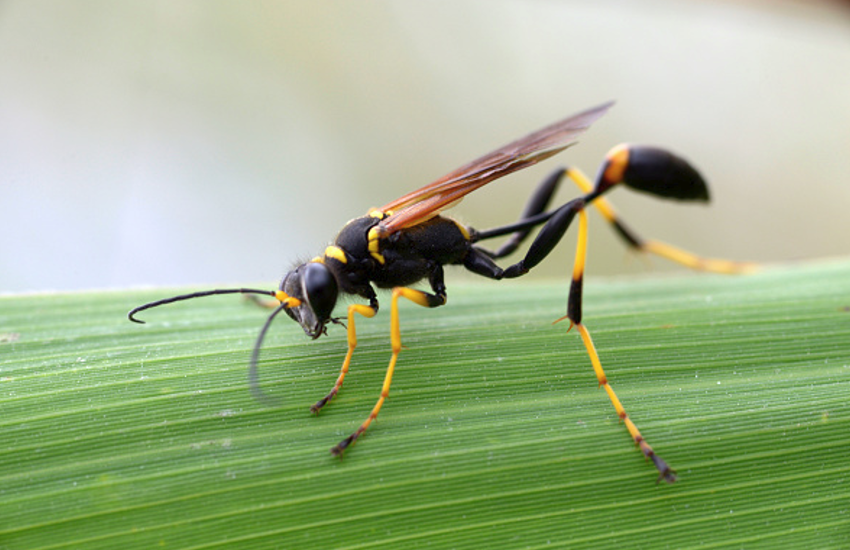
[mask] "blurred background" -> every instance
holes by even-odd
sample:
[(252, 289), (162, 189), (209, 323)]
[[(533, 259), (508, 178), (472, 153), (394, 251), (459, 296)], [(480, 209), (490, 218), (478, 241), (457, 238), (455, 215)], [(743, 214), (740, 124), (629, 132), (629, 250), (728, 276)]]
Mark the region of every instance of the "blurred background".
[[(632, 1), (503, 0), (250, 2), (147, 0), (0, 0), (0, 292), (258, 282), (275, 283), (286, 268), (321, 251), (344, 223), (542, 125), (613, 98), (618, 104), (571, 149), (546, 163), (494, 183), (464, 200), (451, 214), (479, 229), (513, 222), (538, 181), (560, 164), (579, 165), (592, 175), (610, 146), (625, 141), (662, 145), (677, 150), (698, 166), (710, 182), (713, 200), (709, 207), (665, 202), (619, 190), (609, 196), (636, 232), (713, 256), (773, 262), (850, 255), (850, 15), (845, 4), (825, 1), (640, 0)], [(597, 215), (592, 215), (588, 271), (591, 276), (679, 269), (660, 260), (644, 261), (629, 254)], [(568, 277), (574, 236), (541, 269), (538, 277)], [(563, 203), (577, 193), (566, 186), (558, 197)], [(448, 273), (449, 288), (463, 270)]]

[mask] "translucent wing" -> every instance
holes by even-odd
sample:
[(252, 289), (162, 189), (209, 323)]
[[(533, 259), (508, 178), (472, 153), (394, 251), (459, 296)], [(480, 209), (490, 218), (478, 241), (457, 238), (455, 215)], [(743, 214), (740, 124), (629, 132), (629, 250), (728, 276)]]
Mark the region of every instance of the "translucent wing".
[(468, 194), (492, 181), (551, 157), (573, 144), (575, 138), (583, 132), (612, 106), (614, 102), (609, 102), (557, 122), (506, 145), (467, 164), (432, 183), (383, 206), (380, 211), (393, 213), (379, 224), (380, 235), (386, 236), (399, 230), (419, 224), (448, 208)]

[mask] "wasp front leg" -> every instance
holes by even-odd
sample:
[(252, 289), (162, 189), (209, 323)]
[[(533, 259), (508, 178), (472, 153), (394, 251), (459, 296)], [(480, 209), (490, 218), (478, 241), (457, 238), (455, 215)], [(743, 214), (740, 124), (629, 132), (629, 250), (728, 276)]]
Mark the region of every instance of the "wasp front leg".
[(442, 266), (437, 266), (431, 278), (431, 283), (436, 293), (432, 294), (423, 291), (404, 287), (393, 287), (390, 310), (391, 320), (390, 318), (391, 328), (390, 334), (392, 354), (383, 383), (380, 396), (366, 420), (359, 426), (357, 430), (331, 449), (332, 454), (339, 456), (359, 438), (376, 418), (388, 396), (398, 356), (402, 348), (398, 308), (398, 299), (403, 297), (421, 306), (431, 308), (445, 305), (447, 297), (442, 278)]
[(324, 397), (315, 403), (310, 409), (312, 413), (316, 414), (330, 401), (336, 396), (342, 385), (345, 377), (348, 372), (352, 357), (357, 344), (355, 321), (355, 313), (368, 318), (374, 317), (378, 311), (378, 303), (377, 298), (373, 296), (370, 301), (370, 305), (360, 304), (353, 304), (348, 306), (347, 321), (347, 339), (348, 349), (339, 375), (331, 391)]

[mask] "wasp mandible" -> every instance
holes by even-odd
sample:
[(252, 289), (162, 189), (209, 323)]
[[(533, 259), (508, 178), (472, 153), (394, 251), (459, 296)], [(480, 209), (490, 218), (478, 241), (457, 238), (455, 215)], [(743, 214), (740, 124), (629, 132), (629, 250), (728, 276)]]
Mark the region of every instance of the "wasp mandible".
[[(260, 398), (257, 367), (261, 345), (274, 318), (283, 311), (313, 339), (327, 333), (328, 323), (346, 324), (348, 349), (339, 375), (331, 391), (310, 408), (316, 414), (340, 391), (357, 344), (354, 316), (375, 317), (380, 307), (375, 287), (390, 289), (390, 336), (392, 353), (379, 397), (367, 419), (355, 431), (330, 450), (339, 457), (370, 427), (388, 396), (398, 356), (402, 348), (398, 309), (400, 297), (429, 309), (447, 304), (444, 265), (459, 265), (476, 274), (496, 280), (517, 278), (527, 273), (545, 259), (562, 238), (572, 221), (578, 216), (578, 240), (565, 317), (581, 336), (597, 377), (636, 444), (659, 471), (658, 481), (675, 482), (676, 472), (653, 451), (627, 413), (607, 379), (588, 330), (582, 323), (582, 292), (587, 240), (586, 206), (594, 204), (631, 248), (656, 254), (693, 268), (728, 273), (746, 271), (750, 264), (703, 258), (661, 242), (641, 239), (621, 221), (603, 195), (619, 184), (664, 198), (688, 201), (708, 201), (709, 195), (705, 180), (685, 159), (654, 146), (618, 145), (608, 153), (593, 183), (576, 168), (559, 169), (541, 183), (529, 201), (518, 222), (481, 232), (440, 214), (468, 194), (497, 179), (547, 159), (567, 148), (613, 105), (609, 102), (556, 122), (481, 157), (427, 185), (347, 223), (322, 254), (285, 274), (277, 290), (241, 288), (211, 290), (176, 296), (142, 305), (129, 312), (130, 321), (142, 322), (134, 316), (143, 310), (178, 301), (220, 294), (266, 295), (274, 298), (274, 308), (259, 333), (250, 361), (249, 378), (252, 391)], [(574, 180), (585, 195), (549, 210), (551, 199), (564, 177)], [(503, 269), (495, 261), (515, 251), (534, 229), (541, 226), (523, 259)], [(367, 302), (348, 305), (346, 319), (332, 316), (340, 294), (359, 296)], [(509, 235), (508, 241), (495, 251), (479, 246), (481, 241)], [(427, 279), (431, 292), (409, 286)]]

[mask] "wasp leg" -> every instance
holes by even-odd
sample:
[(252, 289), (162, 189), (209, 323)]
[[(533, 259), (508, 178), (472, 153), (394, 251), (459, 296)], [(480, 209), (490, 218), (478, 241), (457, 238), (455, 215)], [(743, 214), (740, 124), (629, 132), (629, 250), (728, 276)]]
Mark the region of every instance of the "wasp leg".
[(625, 410), (608, 381), (589, 333), (585, 326), (581, 324), (583, 279), (587, 245), (587, 218), (584, 199), (580, 198), (570, 202), (553, 212), (548, 221), (532, 243), (525, 258), (519, 262), (503, 270), (476, 247), (472, 247), (464, 261), (464, 266), (475, 273), (495, 279), (518, 277), (526, 273), (544, 259), (558, 243), (568, 228), (575, 215), (579, 214), (579, 231), (576, 255), (568, 302), (566, 318), (570, 319), (571, 327), (576, 327), (581, 336), (590, 358), (600, 386), (604, 387), (618, 415), (624, 422), (630, 434), (645, 456), (653, 462), (659, 472), (659, 479), (672, 483), (676, 478), (675, 473), (664, 460), (659, 457), (645, 440), (638, 429)]
[[(520, 222), (528, 221), (543, 213), (547, 208), (566, 172), (562, 167), (552, 173), (540, 183), (526, 205), (520, 217)], [(501, 247), (494, 251), (478, 248), (481, 252), (494, 259), (505, 257), (514, 252), (529, 235), (533, 226), (529, 226), (516, 231), (510, 237)]]
[(377, 416), (384, 402), (388, 396), (391, 383), (398, 356), (402, 348), (399, 323), (398, 306), (398, 298), (403, 297), (421, 306), (430, 308), (442, 306), (446, 303), (446, 296), (442, 281), (442, 269), (438, 267), (439, 273), (432, 276), (432, 287), (436, 281), (442, 289), (433, 294), (405, 287), (395, 287), (392, 292), (392, 296), (390, 312), (392, 355), (385, 376), (380, 397), (374, 406), (369, 416), (360, 426), (357, 430), (330, 450), (333, 455), (339, 456), (361, 436)]
[(570, 328), (574, 327), (578, 330), (589, 356), (600, 386), (604, 388), (619, 417), (625, 424), (631, 436), (646, 458), (651, 460), (660, 473), (657, 482), (663, 480), (670, 483), (676, 482), (676, 474), (662, 458), (658, 456), (644, 438), (634, 423), (628, 415), (610, 384), (603, 369), (597, 352), (587, 329), (581, 322), (582, 283), (586, 256), (587, 238), (587, 217), (585, 211), (580, 211), (579, 216), (579, 231), (578, 242), (566, 317), (570, 320)]
[(348, 372), (353, 353), (357, 345), (355, 322), (355, 314), (359, 314), (368, 318), (374, 317), (377, 313), (378, 309), (378, 302), (374, 297), (369, 305), (361, 304), (353, 304), (348, 306), (347, 323), (347, 337), (348, 349), (339, 375), (331, 391), (324, 397), (315, 403), (310, 409), (312, 413), (316, 414), (330, 401), (335, 397), (342, 385), (345, 377)]
[(580, 170), (573, 168), (556, 171), (539, 186), (518, 222), (484, 231), (471, 230), (471, 243), (507, 235), (512, 238), (495, 253), (477, 246), (478, 251), (491, 258), (500, 258), (512, 253), (528, 235), (531, 229), (548, 221), (557, 211), (544, 212), (563, 175), (567, 175), (587, 194), (584, 198), (587, 203), (593, 202), (605, 219), (612, 225), (619, 236), (632, 248), (639, 251), (654, 254), (692, 269), (728, 274), (748, 273), (759, 269), (754, 263), (702, 257), (661, 241), (642, 239), (620, 219), (612, 205), (601, 195), (620, 183), (634, 189), (666, 198), (691, 201), (708, 201), (707, 187), (698, 172), (684, 160), (666, 151), (650, 147), (621, 145), (610, 150), (600, 170), (595, 187)]
[[(463, 262), (464, 267), (477, 274), (493, 279), (514, 278), (524, 275), (541, 262), (554, 248), (558, 244), (568, 228), (576, 213), (582, 210), (586, 204), (584, 198), (577, 198), (550, 212), (540, 214), (520, 223), (529, 227), (534, 220), (538, 226), (542, 222), (535, 220), (540, 219), (547, 222), (534, 239), (525, 256), (522, 260), (504, 269), (495, 264), (490, 254), (478, 246), (471, 246)], [(475, 242), (481, 238), (489, 238), (499, 232), (512, 232), (512, 226), (507, 226), (484, 232), (471, 231), (473, 237), (470, 242)]]
[(503, 278), (514, 278), (526, 274), (548, 256), (548, 255), (560, 241), (573, 219), (576, 213), (583, 211), (586, 204), (584, 198), (576, 198), (554, 211), (548, 221), (539, 232), (530, 246), (524, 258), (520, 261), (504, 270)]
[[(661, 241), (642, 239), (622, 222), (610, 202), (602, 196), (594, 199), (593, 204), (606, 220), (611, 223), (618, 235), (632, 248), (639, 251), (654, 254), (692, 269), (725, 274), (735, 274), (751, 272), (757, 269), (756, 265), (750, 262), (739, 262), (722, 259), (705, 258)], [(623, 151), (622, 145), (610, 152), (600, 172), (600, 180), (604, 179), (606, 175), (614, 180), (621, 180), (628, 175), (629, 167), (618, 167), (618, 153)], [(565, 173), (584, 193), (591, 193), (594, 187), (589, 179), (577, 168), (568, 168)], [(639, 170), (651, 173), (646, 178), (651, 178), (653, 169), (650, 162), (650, 166), (643, 166)], [(604, 184), (605, 190), (621, 181), (611, 181)], [(631, 147), (631, 155), (647, 148)], [(664, 180), (665, 174), (658, 174), (657, 179)], [(667, 158), (661, 151), (662, 162)], [(685, 200), (691, 200), (695, 197), (685, 197)], [(695, 200), (702, 200), (698, 196)]]

